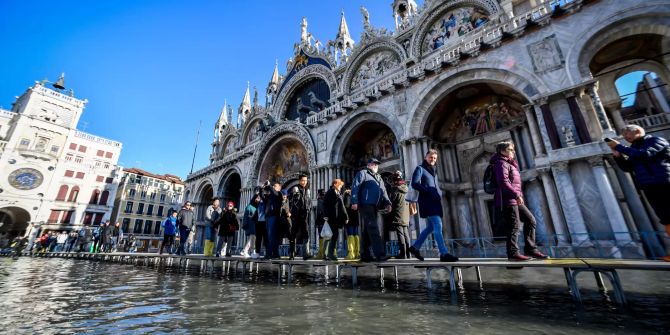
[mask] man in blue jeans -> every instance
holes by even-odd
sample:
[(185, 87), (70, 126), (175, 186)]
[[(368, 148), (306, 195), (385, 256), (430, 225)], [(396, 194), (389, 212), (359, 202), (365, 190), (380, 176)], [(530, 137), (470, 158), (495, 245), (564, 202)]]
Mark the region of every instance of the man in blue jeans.
[(279, 221), (283, 199), (281, 191), (281, 184), (275, 183), (271, 187), (269, 181), (267, 181), (264, 190), (267, 195), (264, 200), (265, 204), (265, 211), (267, 235), (266, 252), (265, 259), (279, 258)]
[(411, 184), (414, 189), (419, 192), (418, 203), (420, 217), (426, 219), (426, 228), (422, 231), (412, 247), (410, 247), (409, 252), (422, 262), (424, 260), (419, 251), (424, 241), (432, 231), (440, 253), (440, 261), (447, 262), (453, 262), (458, 261), (458, 258), (448, 253), (448, 249), (445, 244), (442, 232), (442, 220), (443, 212), (441, 202), (441, 193), (439, 190), (437, 174), (435, 167), (438, 156), (437, 150), (431, 148), (427, 153), (424, 160), (421, 165), (417, 166), (413, 174)]

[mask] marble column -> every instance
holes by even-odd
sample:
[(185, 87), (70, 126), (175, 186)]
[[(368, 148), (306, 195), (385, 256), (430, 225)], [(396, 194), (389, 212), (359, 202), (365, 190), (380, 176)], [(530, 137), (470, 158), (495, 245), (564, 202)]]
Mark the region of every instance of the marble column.
[(555, 150), (561, 148), (560, 140), (557, 128), (547, 98), (542, 98), (539, 103), (540, 105), (540, 109), (544, 126), (543, 133), (547, 134), (551, 149)]
[(552, 171), (555, 179), (559, 197), (561, 201), (563, 213), (566, 220), (569, 231), (571, 235), (573, 244), (577, 244), (584, 241), (589, 240), (588, 231), (581, 210), (570, 174), (568, 170), (568, 162), (560, 162), (552, 165)]
[(631, 237), (620, 207), (617, 199), (604, 166), (603, 156), (595, 156), (588, 158), (588, 161), (591, 166), (600, 195), (606, 210), (607, 216), (617, 241), (630, 241)]
[(607, 117), (599, 96), (597, 92), (598, 84), (597, 82), (585, 86), (586, 93), (590, 96), (601, 126), (603, 130), (603, 136), (615, 136), (616, 134), (612, 128), (609, 121)]
[(526, 117), (528, 123), (528, 127), (530, 131), (532, 142), (533, 147), (536, 155), (540, 156), (544, 155), (545, 151), (542, 146), (542, 139), (539, 132), (538, 127), (536, 120), (535, 113), (533, 113), (533, 109), (534, 109), (533, 105), (524, 105), (523, 107)]
[(566, 96), (566, 98), (573, 121), (576, 127), (578, 137), (579, 137), (581, 144), (584, 144), (592, 142), (592, 139), (589, 133), (587, 125), (581, 110), (580, 109), (574, 93), (575, 92), (569, 92)]
[(525, 143), (527, 143), (528, 144), (524, 145), (523, 149), (526, 154), (528, 160), (528, 164), (529, 168), (533, 168), (535, 166), (535, 162), (534, 157), (539, 154), (538, 153), (533, 151), (534, 148), (532, 144), (532, 140), (528, 127), (523, 127), (521, 131), (522, 138), (523, 138)]
[(614, 125), (615, 131), (619, 132), (625, 127), (626, 123), (621, 115), (621, 102), (617, 101), (603, 106), (612, 118)]

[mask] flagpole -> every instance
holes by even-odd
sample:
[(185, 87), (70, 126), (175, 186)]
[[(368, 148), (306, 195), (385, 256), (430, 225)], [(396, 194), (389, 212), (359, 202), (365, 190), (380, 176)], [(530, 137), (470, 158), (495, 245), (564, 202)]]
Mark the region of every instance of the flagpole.
[(195, 146), (194, 151), (192, 163), (191, 169), (189, 174), (192, 174), (197, 150), (200, 129), (202, 124), (202, 120), (200, 120), (198, 129), (197, 130)]

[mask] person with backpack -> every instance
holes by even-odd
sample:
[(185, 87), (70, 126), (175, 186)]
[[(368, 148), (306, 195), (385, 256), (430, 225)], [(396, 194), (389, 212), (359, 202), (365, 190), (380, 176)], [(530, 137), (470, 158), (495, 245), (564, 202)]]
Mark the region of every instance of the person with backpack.
[[(497, 186), (494, 198), (496, 208), (501, 210), (504, 223), (507, 231), (506, 242), (507, 255), (509, 260), (514, 261), (526, 261), (532, 258), (541, 259), (549, 258), (537, 249), (535, 242), (536, 221), (533, 215), (526, 206), (522, 190), (522, 184), (518, 164), (515, 158), (515, 147), (512, 141), (504, 141), (496, 144), (496, 152), (490, 160), (495, 176), (495, 181)], [(524, 250), (524, 254), (520, 253), (519, 247), (517, 241), (522, 222), (525, 242)]]
[(420, 217), (426, 219), (426, 227), (421, 232), (418, 238), (413, 245), (409, 248), (409, 252), (416, 258), (423, 262), (424, 258), (421, 255), (419, 250), (430, 233), (433, 233), (438, 248), (440, 253), (440, 261), (447, 262), (455, 262), (459, 260), (456, 256), (450, 254), (444, 240), (442, 229), (443, 226), (442, 221), (443, 212), (441, 199), (442, 197), (439, 187), (436, 166), (438, 155), (437, 149), (429, 149), (421, 165), (417, 166), (412, 177), (411, 186), (419, 193), (418, 200), (418, 209)]
[[(257, 209), (259, 205), (260, 201), (260, 195), (256, 193), (253, 195), (251, 200), (245, 209), (243, 219), (242, 229), (244, 230), (246, 237), (246, 242), (244, 247), (240, 254), (242, 256), (246, 258), (253, 256), (254, 258), (258, 257), (254, 248), (255, 247), (256, 233), (256, 229)], [(249, 254), (249, 249), (253, 250), (251, 254)]]

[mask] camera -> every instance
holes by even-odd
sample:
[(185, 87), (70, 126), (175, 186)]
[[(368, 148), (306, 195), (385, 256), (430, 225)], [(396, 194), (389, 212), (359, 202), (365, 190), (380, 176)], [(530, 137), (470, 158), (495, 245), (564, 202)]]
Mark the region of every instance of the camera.
[(609, 142), (613, 141), (611, 138), (607, 137), (603, 139), (605, 142)]

